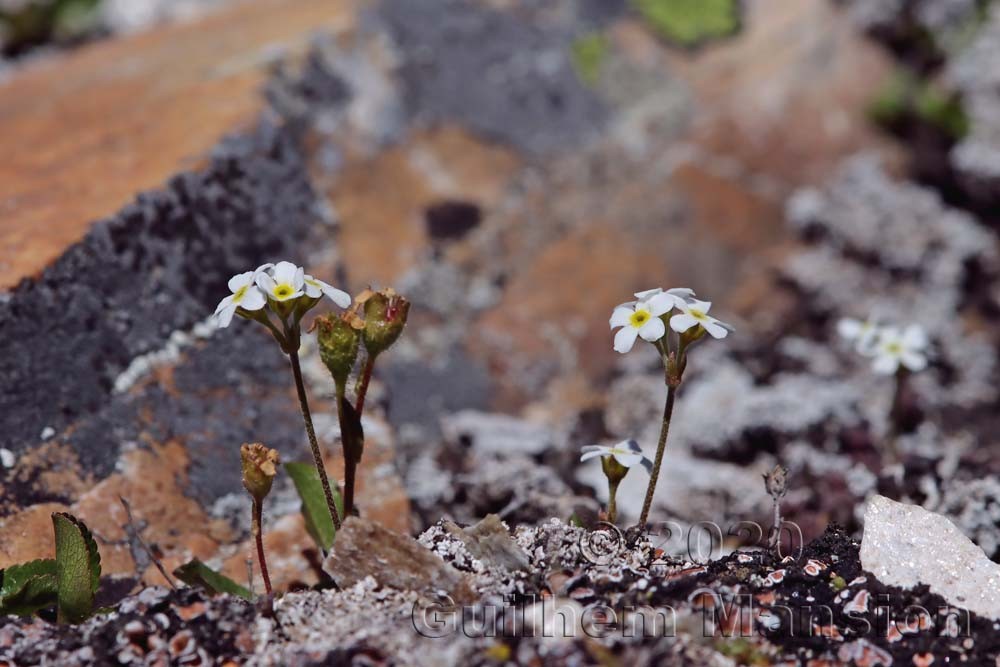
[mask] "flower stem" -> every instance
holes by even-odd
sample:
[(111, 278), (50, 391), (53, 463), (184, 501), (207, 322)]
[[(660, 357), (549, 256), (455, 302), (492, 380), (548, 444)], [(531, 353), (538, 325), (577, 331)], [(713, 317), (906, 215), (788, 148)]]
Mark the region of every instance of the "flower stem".
[(325, 469), (321, 452), (317, 441), (302, 377), (301, 369), (297, 350), (288, 351), (301, 410), (314, 461), (322, 486), (330, 515), (336, 529), (339, 530), (341, 526), (341, 520), (336, 508), (328, 477)]
[(639, 521), (639, 526), (644, 527), (647, 522), (648, 516), (652, 503), (665, 449), (674, 403), (675, 396), (677, 388), (674, 383), (668, 383), (667, 392), (661, 429), (655, 458), (651, 475)]
[(613, 482), (609, 480), (609, 491), (608, 514), (608, 522), (614, 524), (617, 517), (616, 496), (619, 482)]
[(356, 402), (355, 409), (358, 414), (359, 418), (363, 412), (364, 405), (369, 384), (373, 371), (375, 360), (374, 356), (368, 355), (363, 368), (361, 376), (359, 377), (356, 389)]
[(773, 521), (772, 532), (769, 537), (768, 544), (769, 548), (774, 549), (778, 547), (780, 540), (781, 522), (782, 524), (780, 509), (780, 501), (778, 497), (773, 498)]
[(272, 589), (266, 562), (263, 543), (262, 530), (262, 504), (255, 499), (252, 501), (252, 532), (255, 538), (259, 565), (264, 583), (266, 594), (270, 596), (272, 593)]
[(884, 466), (894, 465), (902, 460), (898, 441), (902, 428), (904, 404), (904, 397), (907, 387), (907, 373), (901, 368), (895, 375), (894, 392), (888, 420), (889, 424), (885, 450), (883, 454)]

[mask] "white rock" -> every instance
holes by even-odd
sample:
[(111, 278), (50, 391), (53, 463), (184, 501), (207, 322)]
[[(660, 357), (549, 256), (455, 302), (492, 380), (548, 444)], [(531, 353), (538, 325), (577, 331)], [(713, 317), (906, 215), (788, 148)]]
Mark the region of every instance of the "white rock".
[(517, 453), (531, 455), (541, 453), (553, 445), (553, 433), (545, 426), (513, 417), (470, 410), (465, 410), (443, 417), (441, 421), (442, 433), (450, 440), (456, 441), (467, 437), (478, 451), (505, 454)]
[(0, 448), (0, 465), (4, 468), (9, 468), (13, 467), (16, 461), (16, 457), (13, 452), (5, 448)]
[(925, 583), (932, 592), (940, 595), (952, 605), (995, 620), (1000, 620), (1000, 565), (990, 561), (982, 550), (972, 542), (947, 518), (914, 505), (902, 504), (876, 494), (870, 501), (865, 514), (865, 527), (860, 552), (862, 567), (876, 576), (883, 583), (909, 589)]

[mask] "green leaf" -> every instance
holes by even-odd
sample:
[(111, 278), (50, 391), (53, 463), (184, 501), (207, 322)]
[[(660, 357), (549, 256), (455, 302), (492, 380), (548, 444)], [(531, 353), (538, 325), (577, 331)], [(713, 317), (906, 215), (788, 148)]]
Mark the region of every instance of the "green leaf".
[(740, 26), (740, 6), (738, 0), (631, 0), (631, 5), (652, 29), (663, 38), (685, 47), (691, 48), (710, 40), (727, 36), (737, 31)]
[(182, 581), (189, 585), (203, 588), (212, 595), (225, 593), (237, 596), (247, 600), (252, 600), (253, 596), (249, 590), (222, 574), (210, 568), (198, 559), (196, 558), (175, 569), (173, 574)]
[(58, 618), (60, 622), (78, 623), (89, 617), (92, 612), (94, 600), (99, 584), (101, 571), (100, 556), (95, 542), (88, 528), (78, 519), (66, 513), (53, 513), (52, 518), (55, 532), (56, 550), (56, 571), (58, 594)]
[(57, 602), (57, 589), (56, 560), (46, 559), (14, 565), (0, 571), (0, 615), (10, 614), (24, 616), (30, 615), (42, 609), (55, 606)]
[(355, 409), (351, 402), (344, 397), (341, 397), (339, 415), (342, 441), (346, 458), (355, 462), (360, 462), (363, 453), (364, 441), (364, 433), (360, 415)]
[[(321, 482), (317, 470), (313, 464), (293, 462), (283, 465), (286, 471), (293, 481), (302, 502), (301, 510), (304, 517), (307, 531), (324, 553), (330, 550), (333, 543), (336, 531), (329, 512)], [(334, 501), (339, 513), (343, 516), (343, 502), (337, 490), (333, 488)]]

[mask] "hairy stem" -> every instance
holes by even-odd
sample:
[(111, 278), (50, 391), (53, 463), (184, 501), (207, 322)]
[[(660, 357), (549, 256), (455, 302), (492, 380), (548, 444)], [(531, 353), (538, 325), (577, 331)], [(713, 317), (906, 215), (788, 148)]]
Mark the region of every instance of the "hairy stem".
[(252, 501), (252, 532), (255, 538), (256, 544), (258, 561), (265, 587), (266, 594), (270, 596), (272, 593), (272, 589), (266, 562), (263, 543), (262, 530), (262, 504), (255, 499)]
[(648, 516), (652, 503), (664, 454), (674, 403), (675, 396), (677, 388), (674, 383), (668, 383), (668, 390), (664, 408), (663, 419), (657, 449), (648, 487), (638, 525), (643, 528), (647, 522)]
[(355, 409), (358, 414), (359, 418), (363, 412), (364, 405), (369, 384), (373, 371), (375, 361), (375, 357), (368, 355), (363, 368), (361, 376), (359, 377), (356, 389), (356, 400)]
[(341, 520), (336, 508), (329, 480), (326, 473), (320, 448), (317, 441), (302, 377), (301, 369), (297, 349), (288, 353), (290, 359), (301, 411), (315, 464), (321, 483), (330, 515), (336, 529), (339, 530), (341, 526)]
[(888, 466), (900, 462), (902, 458), (899, 448), (898, 440), (902, 430), (903, 410), (904, 395), (906, 391), (907, 377), (905, 370), (899, 369), (894, 378), (894, 392), (888, 420), (889, 424), (885, 449), (883, 453), (883, 465)]
[(776, 496), (773, 500), (773, 521), (772, 532), (768, 541), (769, 542), (768, 546), (773, 549), (777, 547), (780, 541), (781, 524), (780, 503), (779, 499)]

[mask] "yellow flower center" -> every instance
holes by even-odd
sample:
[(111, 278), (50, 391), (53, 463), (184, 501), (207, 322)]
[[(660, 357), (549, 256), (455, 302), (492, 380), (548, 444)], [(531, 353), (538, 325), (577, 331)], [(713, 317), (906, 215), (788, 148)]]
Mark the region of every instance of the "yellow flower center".
[(233, 303), (240, 303), (243, 299), (245, 295), (249, 288), (249, 285), (245, 285), (236, 291), (233, 296)]
[(700, 321), (704, 320), (706, 317), (706, 313), (701, 310), (693, 308), (689, 310), (689, 314), (696, 319)]
[(282, 300), (287, 298), (295, 292), (291, 285), (285, 284), (280, 284), (275, 286), (273, 293), (275, 297)]
[(638, 328), (642, 327), (650, 318), (651, 316), (649, 312), (644, 310), (640, 310), (633, 313), (630, 317), (630, 322), (633, 327)]
[(900, 343), (896, 342), (888, 342), (885, 347), (886, 352), (892, 355), (898, 355), (902, 353), (902, 347)]

